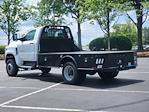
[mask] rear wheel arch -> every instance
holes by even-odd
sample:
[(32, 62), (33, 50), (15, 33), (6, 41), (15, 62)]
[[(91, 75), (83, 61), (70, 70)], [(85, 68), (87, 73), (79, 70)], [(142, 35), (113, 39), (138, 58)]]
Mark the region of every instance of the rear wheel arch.
[(73, 57), (69, 56), (66, 56), (62, 58), (59, 64), (60, 67), (63, 67), (65, 63), (70, 62), (72, 62), (77, 68), (77, 63)]

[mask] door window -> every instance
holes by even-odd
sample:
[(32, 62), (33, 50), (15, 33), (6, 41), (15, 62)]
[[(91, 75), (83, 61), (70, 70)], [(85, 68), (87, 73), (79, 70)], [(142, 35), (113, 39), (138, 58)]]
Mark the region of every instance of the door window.
[(33, 30), (31, 31), (25, 35), (24, 39), (25, 41), (29, 41), (34, 40), (34, 38), (36, 30)]

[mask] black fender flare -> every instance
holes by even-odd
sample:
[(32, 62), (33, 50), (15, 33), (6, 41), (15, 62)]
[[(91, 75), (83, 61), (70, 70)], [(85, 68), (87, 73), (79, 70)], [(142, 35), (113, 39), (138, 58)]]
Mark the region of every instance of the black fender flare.
[(6, 63), (8, 59), (14, 59), (16, 63), (15, 56), (12, 54), (7, 54), (5, 58), (5, 63)]
[(67, 62), (73, 62), (77, 68), (78, 65), (76, 61), (72, 56), (68, 55), (67, 55), (63, 57), (62, 57), (59, 63), (60, 68), (62, 66)]

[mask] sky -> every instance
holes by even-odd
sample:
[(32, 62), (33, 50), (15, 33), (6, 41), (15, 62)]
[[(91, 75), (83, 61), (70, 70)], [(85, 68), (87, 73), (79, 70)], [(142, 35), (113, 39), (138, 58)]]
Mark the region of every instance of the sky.
[[(82, 34), (82, 44), (85, 45), (89, 44), (90, 42), (91, 41), (96, 38), (99, 37), (103, 37), (104, 35), (104, 34), (100, 28), (100, 27), (95, 21), (95, 24), (90, 24), (90, 21), (87, 21), (81, 24)], [(67, 22), (66, 26), (67, 25), (70, 27), (75, 41), (77, 42), (77, 24), (75, 20), (70, 17), (66, 17), (66, 24)], [(32, 20), (26, 20), (28, 21), (21, 22), (19, 26), (19, 30), (24, 32), (30, 29), (34, 28), (34, 21)], [(3, 44), (7, 45), (5, 44), (7, 44), (6, 36), (2, 31), (1, 29), (0, 32), (0, 45)], [(126, 23), (127, 19), (128, 20), (126, 16), (121, 16), (118, 21), (118, 23)], [(41, 0), (27, 0), (27, 4), (35, 4), (39, 1)], [(129, 12), (132, 18), (135, 18), (134, 11), (130, 11), (132, 12)], [(146, 23), (145, 22), (144, 26), (149, 27), (149, 18)], [(72, 25), (68, 25), (72, 22), (74, 23)]]

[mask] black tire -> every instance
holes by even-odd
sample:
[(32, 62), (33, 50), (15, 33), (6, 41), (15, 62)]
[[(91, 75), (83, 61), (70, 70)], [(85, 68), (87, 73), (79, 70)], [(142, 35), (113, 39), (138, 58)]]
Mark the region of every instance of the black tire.
[(14, 77), (17, 76), (18, 70), (18, 65), (17, 67), (16, 63), (14, 59), (8, 59), (6, 63), (6, 69), (8, 76)]
[(79, 83), (82, 83), (86, 78), (86, 73), (83, 71), (78, 71), (80, 79), (79, 78)]
[(86, 74), (83, 73), (78, 71), (76, 66), (71, 62), (66, 62), (68, 63), (65, 63), (62, 71), (64, 83), (71, 84), (79, 84), (83, 82), (86, 77)]
[(39, 69), (43, 72), (41, 73), (49, 73), (51, 70), (51, 68), (41, 68)]
[(98, 72), (98, 73), (101, 78), (101, 79), (105, 80), (109, 80), (113, 79), (118, 75), (119, 71), (109, 71), (105, 72)]

